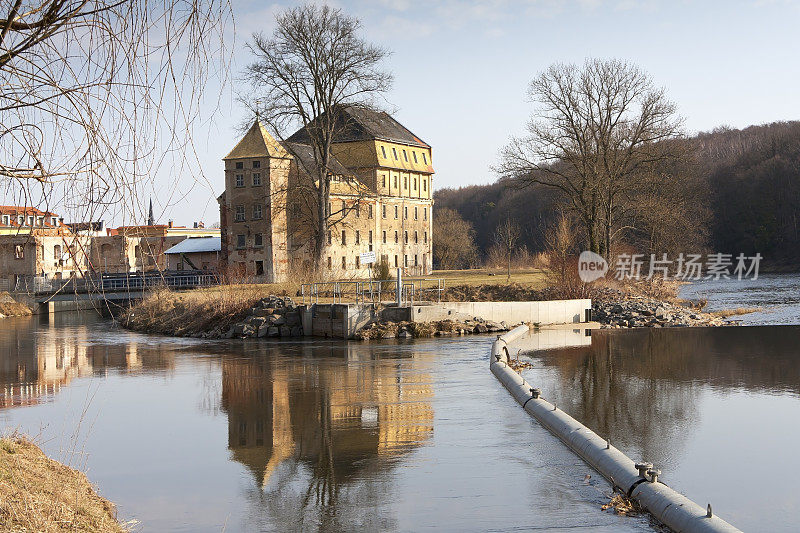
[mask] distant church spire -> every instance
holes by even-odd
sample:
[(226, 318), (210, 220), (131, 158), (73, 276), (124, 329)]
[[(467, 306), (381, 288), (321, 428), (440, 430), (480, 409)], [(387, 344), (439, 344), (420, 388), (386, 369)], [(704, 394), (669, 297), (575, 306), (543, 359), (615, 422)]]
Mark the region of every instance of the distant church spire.
[(149, 211), (147, 224), (151, 226), (155, 224), (153, 212), (152, 199), (152, 197), (149, 202)]

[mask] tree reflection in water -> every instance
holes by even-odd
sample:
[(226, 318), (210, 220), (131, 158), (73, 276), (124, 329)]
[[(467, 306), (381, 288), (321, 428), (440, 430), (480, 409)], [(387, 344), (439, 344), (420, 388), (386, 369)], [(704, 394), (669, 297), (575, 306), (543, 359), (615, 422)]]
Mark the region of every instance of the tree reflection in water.
[(670, 462), (679, 454), (685, 440), (700, 416), (698, 401), (704, 386), (723, 390), (731, 388), (800, 394), (800, 359), (796, 357), (800, 326), (774, 327), (641, 329), (629, 330), (594, 330), (590, 346), (566, 347), (528, 353), (539, 363), (529, 373), (530, 380), (543, 389), (543, 395), (599, 434), (651, 461)]

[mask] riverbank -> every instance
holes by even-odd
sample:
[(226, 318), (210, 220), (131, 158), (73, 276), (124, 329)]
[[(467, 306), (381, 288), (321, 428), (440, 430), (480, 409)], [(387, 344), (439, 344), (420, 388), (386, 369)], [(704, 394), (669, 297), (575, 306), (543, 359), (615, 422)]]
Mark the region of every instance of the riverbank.
[(15, 300), (8, 292), (0, 292), (0, 318), (4, 318), (10, 316), (28, 316), (32, 314), (32, 309), (28, 306)]
[(0, 529), (7, 531), (51, 532), (60, 531), (111, 532), (123, 532), (127, 530), (116, 520), (115, 508), (112, 503), (98, 495), (84, 474), (49, 458), (34, 444), (22, 437), (0, 438)]

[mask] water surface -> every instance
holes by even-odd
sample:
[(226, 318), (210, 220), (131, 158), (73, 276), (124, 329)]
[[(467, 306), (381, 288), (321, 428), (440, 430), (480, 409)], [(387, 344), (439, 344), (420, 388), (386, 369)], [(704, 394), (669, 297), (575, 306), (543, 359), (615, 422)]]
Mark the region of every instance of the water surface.
[(49, 455), (85, 470), (102, 494), (118, 504), (121, 519), (138, 519), (140, 531), (486, 531), (552, 530), (557, 531), (651, 531), (647, 518), (622, 518), (599, 510), (610, 497), (610, 486), (520, 409), (489, 371), (486, 363), (491, 337), (405, 342), (350, 343), (334, 342), (199, 341), (140, 335), (114, 329), (109, 322), (88, 315), (56, 314), (45, 320), (25, 317), (0, 321), (0, 372), (3, 426), (33, 435)]

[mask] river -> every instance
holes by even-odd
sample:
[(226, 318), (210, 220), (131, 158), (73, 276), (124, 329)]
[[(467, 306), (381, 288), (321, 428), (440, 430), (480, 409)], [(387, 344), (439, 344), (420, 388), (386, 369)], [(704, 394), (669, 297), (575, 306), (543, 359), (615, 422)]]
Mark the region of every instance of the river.
[[(42, 317), (11, 318), (0, 321), (0, 370), (3, 428), (31, 434), (49, 455), (85, 471), (104, 496), (117, 503), (121, 519), (138, 521), (137, 531), (416, 531), (430, 529), (466, 531), (653, 531), (646, 517), (620, 517), (599, 509), (610, 498), (610, 486), (519, 408), (488, 370), (487, 357), (492, 337), (370, 342), (205, 341), (140, 335), (122, 330), (90, 314), (65, 313)], [(800, 520), (800, 500), (791, 476), (800, 461), (791, 454), (798, 435), (792, 423), (800, 413), (800, 326), (763, 326), (745, 328), (593, 331), (568, 330), (559, 347), (531, 352), (534, 366), (526, 376), (543, 389), (543, 394), (635, 458), (649, 459), (661, 468), (663, 480), (745, 530), (791, 531)], [(786, 296), (773, 305), (771, 288), (760, 289), (765, 298), (728, 296), (746, 291), (705, 286), (685, 287), (717, 307), (716, 293), (740, 306), (765, 307), (764, 316), (800, 317), (796, 302), (800, 278), (780, 275), (758, 281), (786, 289)]]

